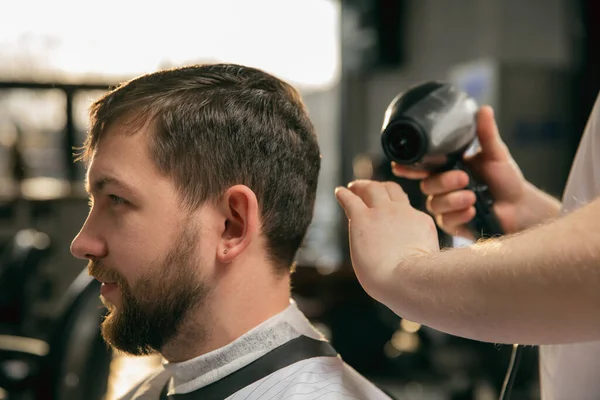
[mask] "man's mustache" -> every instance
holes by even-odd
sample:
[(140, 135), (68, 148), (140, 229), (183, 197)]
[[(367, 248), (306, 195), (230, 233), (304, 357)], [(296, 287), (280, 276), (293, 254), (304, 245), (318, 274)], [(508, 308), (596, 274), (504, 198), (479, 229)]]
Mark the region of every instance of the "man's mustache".
[(125, 282), (124, 278), (117, 272), (111, 269), (112, 268), (107, 268), (105, 264), (101, 261), (96, 261), (90, 260), (88, 263), (88, 274), (98, 280), (102, 282), (115, 282), (121, 284)]

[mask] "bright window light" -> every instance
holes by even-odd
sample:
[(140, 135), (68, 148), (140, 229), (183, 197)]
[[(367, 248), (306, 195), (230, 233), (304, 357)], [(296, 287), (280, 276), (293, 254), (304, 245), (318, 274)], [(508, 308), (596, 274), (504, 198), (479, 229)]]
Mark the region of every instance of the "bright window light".
[(127, 78), (160, 68), (200, 62), (234, 62), (261, 68), (301, 88), (323, 89), (337, 83), (340, 67), (340, 2), (335, 0), (173, 0), (157, 3), (139, 0), (106, 0), (93, 6), (88, 2), (72, 0), (22, 0), (11, 2), (9, 16), (5, 15), (0, 24), (0, 76), (13, 78), (59, 79), (63, 81), (83, 81), (87, 79)]

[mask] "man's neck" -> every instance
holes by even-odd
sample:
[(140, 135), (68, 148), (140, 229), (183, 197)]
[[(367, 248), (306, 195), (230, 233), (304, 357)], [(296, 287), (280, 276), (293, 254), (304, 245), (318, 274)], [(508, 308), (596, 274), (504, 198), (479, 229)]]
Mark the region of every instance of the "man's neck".
[(270, 318), (286, 309), (290, 303), (290, 278), (289, 273), (278, 277), (254, 277), (250, 280), (243, 279), (237, 282), (231, 281), (220, 285), (213, 290), (202, 306), (192, 312), (180, 329), (180, 333), (163, 347), (161, 354), (169, 362), (182, 362), (202, 355), (225, 346)]

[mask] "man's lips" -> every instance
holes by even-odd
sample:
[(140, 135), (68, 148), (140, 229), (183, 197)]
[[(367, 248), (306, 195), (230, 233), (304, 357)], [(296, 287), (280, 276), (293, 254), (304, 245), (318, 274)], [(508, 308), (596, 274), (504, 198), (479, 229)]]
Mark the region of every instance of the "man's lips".
[(103, 297), (104, 296), (118, 289), (118, 285), (115, 281), (111, 281), (107, 279), (99, 277), (93, 277), (101, 283), (100, 293)]
[(95, 277), (93, 278), (103, 284), (113, 284), (118, 282), (111, 280), (103, 278)]
[(113, 282), (102, 282), (100, 290), (100, 295), (105, 296), (118, 289), (118, 284)]

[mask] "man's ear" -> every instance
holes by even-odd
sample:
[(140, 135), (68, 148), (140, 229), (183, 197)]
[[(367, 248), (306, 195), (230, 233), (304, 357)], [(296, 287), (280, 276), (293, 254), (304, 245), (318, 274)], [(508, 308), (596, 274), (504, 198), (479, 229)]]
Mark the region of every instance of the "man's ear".
[(243, 251), (249, 246), (259, 228), (259, 220), (258, 202), (256, 196), (252, 190), (246, 186), (242, 185), (237, 185), (231, 187), (225, 192), (220, 201), (219, 207), (225, 218), (221, 239), (217, 248), (217, 259), (224, 263), (230, 263)]

